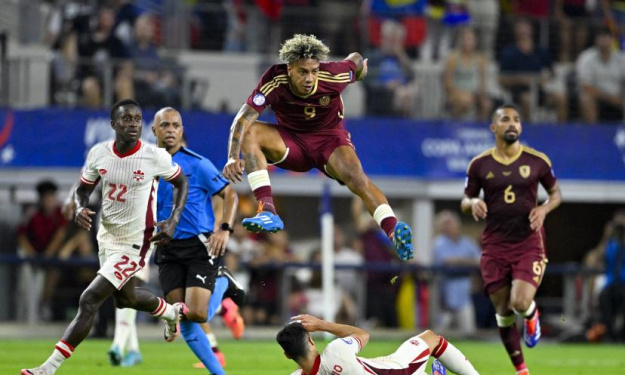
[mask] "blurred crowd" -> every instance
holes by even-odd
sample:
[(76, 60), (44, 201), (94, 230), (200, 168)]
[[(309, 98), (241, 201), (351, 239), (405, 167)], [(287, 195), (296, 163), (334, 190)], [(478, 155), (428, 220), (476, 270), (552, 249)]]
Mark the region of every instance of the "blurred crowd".
[(370, 72), (365, 84), (367, 114), (416, 118), (422, 116), (416, 103), (420, 95), (432, 95), (432, 75), (440, 92), (441, 117), (466, 120), (484, 120), (496, 104), (512, 101), (519, 104), (526, 120), (538, 122), (619, 122), (623, 120), (625, 69), (625, 0), (413, 0), (400, 3), (385, 0), (201, 0), (178, 2), (151, 0), (60, 0), (52, 3), (46, 28), (46, 39), (53, 51), (51, 98), (54, 104), (75, 105), (97, 108), (103, 107), (103, 92), (112, 92), (115, 98), (137, 97), (147, 106), (179, 105), (183, 92), (184, 67), (173, 57), (165, 57), (161, 50), (194, 49), (229, 53), (248, 52), (275, 55), (281, 42), (295, 33), (314, 33), (329, 45), (334, 56), (339, 57), (358, 50), (369, 58)]
[[(432, 268), (414, 272), (403, 270), (390, 242), (364, 208), (360, 199), (352, 199), (347, 224), (334, 226), (334, 263), (339, 267), (335, 269), (334, 301), (331, 313), (338, 322), (365, 325), (371, 327), (393, 327), (432, 326), (443, 332), (453, 331), (458, 335), (473, 337), (479, 328), (494, 328), (494, 312), (484, 292), (478, 268), (481, 250), (476, 232), (465, 228), (457, 210), (441, 209), (435, 216), (432, 243)], [(87, 232), (79, 229), (68, 218), (56, 183), (47, 179), (36, 185), (37, 201), (26, 205), (13, 202), (12, 216), (4, 212), (0, 224), (3, 230), (2, 248), (35, 263), (23, 263), (12, 272), (12, 285), (16, 285), (15, 318), (33, 323), (44, 321), (65, 321), (72, 317), (81, 292), (95, 275), (97, 260), (96, 231)], [(251, 234), (240, 225), (235, 225), (223, 262), (247, 290), (247, 300), (241, 311), (246, 323), (251, 326), (278, 325), (288, 316), (305, 313), (323, 316), (326, 305), (323, 298), (321, 269), (322, 255), (319, 239), (308, 241), (290, 239), (288, 229), (274, 234)], [(588, 288), (588, 307), (589, 315), (585, 317), (583, 339), (591, 341), (625, 341), (625, 210), (616, 210), (612, 219), (606, 222), (604, 232), (596, 246), (587, 252), (581, 265), (603, 272), (575, 283), (580, 288)], [(93, 334), (107, 336), (107, 327), (114, 319), (113, 304), (104, 304)], [(237, 223), (244, 217), (254, 214), (255, 207), (252, 197), (243, 195), (240, 200)], [(157, 277), (152, 277), (148, 287), (158, 292)], [(96, 200), (90, 207), (97, 212), (99, 204)], [(437, 310), (430, 310), (433, 303)]]

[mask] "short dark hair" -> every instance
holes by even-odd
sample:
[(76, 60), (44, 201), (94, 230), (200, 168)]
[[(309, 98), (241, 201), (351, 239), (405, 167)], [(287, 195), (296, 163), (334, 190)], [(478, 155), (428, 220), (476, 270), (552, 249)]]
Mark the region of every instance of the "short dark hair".
[(40, 182), (36, 185), (36, 189), (37, 191), (39, 196), (43, 196), (44, 194), (51, 193), (55, 193), (59, 190), (57, 184), (49, 180), (45, 180)]
[(507, 103), (499, 106), (493, 111), (491, 117), (491, 121), (493, 121), (497, 112), (500, 110), (505, 109), (512, 109), (516, 111), (519, 115), (520, 117), (520, 112), (519, 108), (515, 105), (511, 103)]
[(276, 339), (288, 357), (295, 360), (299, 358), (305, 358), (307, 351), (307, 341), (309, 333), (303, 326), (301, 323), (289, 323), (282, 330), (278, 332)]
[(136, 106), (140, 108), (140, 104), (136, 101), (132, 99), (122, 99), (117, 102), (113, 105), (111, 109), (110, 116), (111, 120), (115, 120), (115, 116), (118, 108), (124, 106), (128, 105), (132, 105)]

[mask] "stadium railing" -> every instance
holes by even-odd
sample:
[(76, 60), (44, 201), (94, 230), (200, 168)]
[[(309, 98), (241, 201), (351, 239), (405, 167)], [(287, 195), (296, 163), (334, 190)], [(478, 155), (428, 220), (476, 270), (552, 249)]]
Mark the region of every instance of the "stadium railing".
[[(367, 263), (360, 265), (335, 265), (335, 270), (354, 270), (358, 272), (360, 282), (354, 297), (357, 307), (357, 320), (364, 319), (367, 294), (366, 287), (366, 272), (374, 271), (388, 274), (388, 283), (402, 282), (401, 276), (411, 274), (415, 287), (416, 325), (422, 328), (432, 326), (432, 319), (438, 316), (441, 311), (440, 290), (441, 282), (450, 277), (479, 275), (479, 269), (475, 267), (424, 266), (413, 264)], [(565, 264), (549, 264), (545, 277), (556, 277), (562, 280), (561, 294), (548, 297), (537, 296), (538, 305), (545, 306), (543, 314), (558, 314), (570, 324), (581, 324), (593, 315), (594, 302), (593, 297), (594, 278), (602, 273), (600, 269), (584, 267), (574, 262)], [(241, 265), (241, 269), (251, 269), (271, 271), (278, 276), (278, 309), (281, 320), (286, 321), (291, 313), (288, 303), (289, 295), (294, 291), (293, 284), (294, 276), (298, 270), (305, 269), (313, 271), (321, 271), (321, 264), (304, 262), (289, 262), (280, 264), (270, 264), (259, 266)], [(4, 275), (17, 274), (21, 266), (27, 264), (34, 266), (59, 267), (63, 269), (79, 267), (99, 268), (97, 259), (73, 258), (65, 260), (37, 258), (26, 258), (11, 254), (0, 255), (0, 269)], [(37, 312), (30, 312), (31, 324), (36, 324)], [(14, 286), (15, 280), (9, 276), (9, 285), (0, 286), (6, 288)], [(15, 295), (14, 298), (29, 298), (23, 295)], [(7, 279), (0, 279), (0, 283), (6, 283)]]

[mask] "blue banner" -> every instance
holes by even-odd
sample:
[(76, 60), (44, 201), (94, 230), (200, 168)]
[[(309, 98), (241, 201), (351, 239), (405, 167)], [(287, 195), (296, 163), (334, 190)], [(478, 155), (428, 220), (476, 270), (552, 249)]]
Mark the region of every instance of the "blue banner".
[[(494, 144), (494, 137), (487, 124), (455, 124), (438, 121), (417, 121), (369, 118), (365, 119), (347, 119), (345, 126), (350, 131), (358, 154), (367, 173), (371, 175), (435, 179), (462, 179), (470, 159)], [(99, 142), (110, 139), (114, 136), (108, 112), (101, 111), (47, 109), (27, 111), (0, 111), (0, 168), (81, 167), (89, 147)], [(625, 181), (625, 126), (541, 125), (524, 126), (521, 142), (548, 155), (559, 179)], [(212, 160), (219, 169), (225, 163), (228, 136), (233, 114), (210, 114), (202, 112), (184, 112), (182, 116), (189, 147)], [(147, 122), (143, 130), (143, 140), (155, 142), (151, 129), (152, 112), (145, 111), (144, 116)]]

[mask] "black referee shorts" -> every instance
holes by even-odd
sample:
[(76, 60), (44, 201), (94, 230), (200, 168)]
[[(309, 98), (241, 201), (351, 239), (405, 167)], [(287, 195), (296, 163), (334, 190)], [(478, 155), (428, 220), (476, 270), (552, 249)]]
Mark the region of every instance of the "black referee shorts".
[[(203, 242), (197, 236), (185, 239), (173, 240), (166, 246), (158, 246), (155, 253), (155, 262), (158, 266), (159, 274), (159, 280), (164, 294), (166, 295), (173, 290), (180, 288), (198, 287), (207, 289), (213, 292), (218, 269), (221, 261), (221, 257), (215, 258), (209, 258), (208, 251)], [(207, 238), (211, 235), (207, 233)]]

